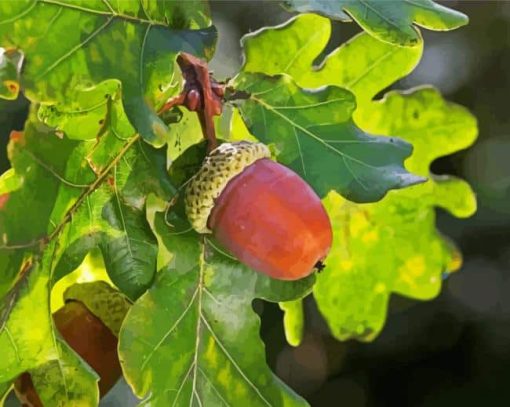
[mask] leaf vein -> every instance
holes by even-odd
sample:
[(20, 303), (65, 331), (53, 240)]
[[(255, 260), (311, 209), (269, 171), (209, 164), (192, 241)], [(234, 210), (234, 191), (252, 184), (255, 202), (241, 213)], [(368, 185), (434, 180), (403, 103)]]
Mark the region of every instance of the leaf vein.
[(247, 376), (244, 372), (236, 362), (222, 343), (203, 314), (204, 313), (200, 313), (200, 318), (203, 322), (206, 327), (213, 337), (215, 341), (218, 345), (225, 355), (230, 361), (241, 375), (246, 382), (256, 393), (260, 398), (266, 405), (271, 406), (271, 403), (264, 397), (260, 391), (255, 385)]
[(68, 58), (84, 46), (94, 38), (101, 32), (110, 24), (114, 17), (110, 17), (107, 21), (92, 33), (86, 38), (59, 58), (35, 78), (36, 81), (39, 80), (45, 76), (58, 66), (59, 64)]
[(212, 381), (211, 381), (203, 370), (202, 368), (198, 367), (198, 368), (200, 372), (208, 383), (212, 386), (211, 387), (220, 399), (226, 406), (230, 406), (230, 404), (226, 401), (217, 388)]
[(113, 186), (118, 207), (122, 225), (125, 235), (127, 245), (130, 256), (133, 257), (133, 253), (130, 240), (129, 234), (127, 230), (126, 224), (123, 211), (122, 206), (118, 192), (117, 183), (117, 165), (115, 165), (114, 168), (114, 184)]
[(257, 101), (261, 105), (267, 108), (267, 110), (280, 117), (287, 122), (326, 147), (339, 155), (359, 164), (373, 169), (377, 169), (376, 167), (372, 166), (341, 151), (328, 144), (322, 139), (290, 119), (286, 116), (275, 110), (269, 105), (262, 100), (257, 98), (252, 98), (252, 100)]
[[(161, 339), (154, 347), (149, 354), (143, 363), (140, 369), (143, 371), (148, 363), (162, 344), (173, 332), (177, 327), (186, 315), (193, 304), (197, 295), (198, 291), (198, 286), (190, 301), (183, 312), (180, 316), (172, 326), (165, 334)], [(190, 373), (188, 372), (186, 376)]]
[(0, 21), (0, 25), (8, 24), (16, 21), (22, 18), (26, 15), (30, 13), (37, 5), (37, 2), (33, 2), (32, 4), (20, 13), (17, 15), (12, 17), (5, 20)]

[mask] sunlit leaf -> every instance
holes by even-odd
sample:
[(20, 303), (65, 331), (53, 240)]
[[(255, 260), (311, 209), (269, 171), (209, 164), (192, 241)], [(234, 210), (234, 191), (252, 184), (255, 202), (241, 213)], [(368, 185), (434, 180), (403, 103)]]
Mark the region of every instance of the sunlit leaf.
[[(0, 175), (0, 195), (4, 195), (16, 190), (22, 185), (22, 178), (18, 177), (12, 168)], [(3, 198), (6, 199), (8, 198)]]
[(390, 294), (394, 292), (414, 298), (429, 299), (437, 295), (441, 286), (442, 274), (456, 270), (460, 266), (459, 253), (435, 228), (435, 206), (443, 207), (457, 217), (466, 217), (472, 215), (476, 209), (475, 196), (465, 181), (449, 177), (435, 177), (429, 173), (429, 165), (435, 159), (467, 147), (476, 139), (477, 129), (475, 119), (462, 107), (446, 103), (433, 88), (424, 88), (408, 93), (390, 93), (383, 100), (365, 108), (360, 120), (366, 128), (384, 134), (390, 132), (410, 141), (415, 146), (415, 153), (406, 163), (409, 169), (418, 174), (431, 177), (426, 183), (406, 190), (392, 192), (384, 199), (376, 204), (356, 205), (332, 194), (324, 201), (334, 225), (334, 247), (328, 259), (326, 270), (318, 276), (314, 292), (320, 311), (324, 314), (333, 333), (339, 339), (354, 337), (364, 340), (373, 339), (382, 328)]
[[(358, 105), (362, 105), (379, 92), (410, 73), (420, 60), (423, 48), (422, 40), (413, 48), (401, 47), (379, 41), (365, 33), (357, 35), (328, 54), (316, 66), (315, 62), (329, 41), (332, 26), (328, 19), (314, 14), (302, 14), (277, 27), (268, 27), (243, 37), (242, 44), (246, 58), (242, 69), (246, 72), (261, 72), (269, 75), (288, 74), (303, 88), (317, 88), (322, 86), (333, 85), (348, 89), (355, 94)], [(274, 44), (285, 44), (280, 47)]]
[(283, 321), (285, 334), (287, 342), (292, 346), (299, 346), (303, 340), (304, 330), (304, 313), (302, 299), (284, 302), (280, 302), (279, 306), (284, 313), (284, 319)]
[(25, 371), (57, 358), (57, 353), (54, 347), (54, 339), (48, 299), (49, 293), (49, 269), (56, 245), (49, 245), (47, 254), (43, 259), (29, 258), (24, 264), (22, 272), (17, 281), (6, 296), (1, 299), (0, 306), (0, 347), (2, 351), (2, 358), (0, 358), (0, 383), (12, 380)]
[(464, 14), (429, 0), (300, 0), (286, 0), (285, 4), (296, 11), (303, 12), (316, 12), (334, 19), (346, 22), (354, 20), (366, 31), (380, 40), (404, 46), (413, 46), (420, 42), (421, 36), (415, 25), (429, 29), (441, 31), (455, 29), (468, 23), (468, 18)]

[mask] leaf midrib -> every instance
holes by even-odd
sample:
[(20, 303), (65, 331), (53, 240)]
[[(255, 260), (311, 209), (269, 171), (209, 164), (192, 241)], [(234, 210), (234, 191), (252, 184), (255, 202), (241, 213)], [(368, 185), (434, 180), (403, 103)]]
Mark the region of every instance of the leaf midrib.
[[(272, 405), (263, 395), (254, 383), (248, 377), (222, 343), (203, 313), (202, 306), (202, 296), (204, 292), (213, 298), (214, 301), (218, 302), (213, 295), (204, 284), (204, 277), (206, 265), (205, 258), (205, 243), (203, 243), (200, 257), (199, 274), (197, 281), (197, 285), (190, 300), (181, 314), (175, 322), (151, 351), (142, 364), (141, 371), (145, 370), (148, 363), (156, 353), (159, 348), (169, 336), (175, 330), (185, 317), (194, 304), (196, 304), (198, 313), (195, 330), (195, 339), (193, 360), (183, 377), (176, 394), (172, 407), (176, 407), (181, 392), (190, 375), (193, 374), (193, 381), (189, 404), (192, 407), (194, 397), (198, 400), (199, 405), (203, 405), (202, 401), (196, 389), (197, 374), (200, 369), (203, 376), (208, 380), (205, 374), (199, 365), (200, 340), (202, 335), (202, 330), (205, 327), (221, 350), (233, 366), (240, 374), (244, 380), (255, 392), (266, 405), (271, 407)], [(215, 387), (215, 390), (225, 404), (229, 405), (224, 399)]]

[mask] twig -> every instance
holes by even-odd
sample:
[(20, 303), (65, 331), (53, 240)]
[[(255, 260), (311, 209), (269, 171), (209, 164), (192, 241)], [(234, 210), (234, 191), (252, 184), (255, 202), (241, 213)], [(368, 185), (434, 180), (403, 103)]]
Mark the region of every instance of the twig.
[(167, 101), (163, 107), (159, 110), (158, 114), (162, 114), (176, 106), (184, 106), (189, 110), (197, 113), (201, 126), (203, 135), (208, 143), (207, 153), (217, 147), (217, 142), (214, 123), (214, 116), (221, 115), (225, 90), (225, 85), (219, 83), (212, 78), (208, 68), (207, 63), (190, 54), (182, 52), (178, 55), (177, 62), (182, 72), (185, 82), (183, 91), (179, 95), (174, 97)]

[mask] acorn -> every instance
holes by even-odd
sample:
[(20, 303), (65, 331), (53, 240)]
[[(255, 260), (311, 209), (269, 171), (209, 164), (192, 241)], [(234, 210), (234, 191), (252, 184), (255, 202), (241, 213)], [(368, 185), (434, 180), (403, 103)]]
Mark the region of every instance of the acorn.
[(320, 199), (308, 184), (290, 169), (272, 160), (268, 147), (263, 144), (243, 141), (222, 144), (207, 155), (201, 167), (188, 184), (185, 195), (185, 209), (192, 227), (199, 233), (212, 234), (217, 242), (248, 267), (274, 278), (284, 280), (296, 280), (306, 277), (322, 264), (330, 249), (332, 242), (332, 230), (330, 220)]
[[(64, 340), (100, 377), (99, 383), (100, 397), (104, 396), (115, 384), (122, 374), (117, 351), (118, 340), (117, 338), (121, 323), (130, 306), (129, 302), (124, 296), (104, 282), (99, 281), (88, 283), (76, 284), (68, 288), (64, 294), (65, 305), (53, 314), (53, 318), (55, 326)], [(30, 374), (26, 372), (17, 378), (14, 384), (15, 392), (23, 407), (44, 407), (35, 388)]]

